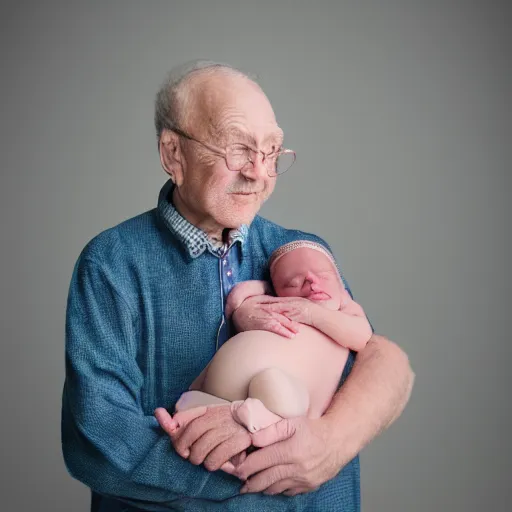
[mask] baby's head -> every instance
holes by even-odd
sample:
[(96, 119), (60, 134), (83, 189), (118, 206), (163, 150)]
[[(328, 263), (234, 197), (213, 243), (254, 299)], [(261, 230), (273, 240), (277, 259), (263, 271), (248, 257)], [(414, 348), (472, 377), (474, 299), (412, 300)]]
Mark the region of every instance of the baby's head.
[(271, 280), (277, 295), (283, 297), (291, 296), (307, 298), (329, 309), (338, 310), (341, 305), (344, 287), (333, 257), (325, 247), (314, 242), (306, 241), (295, 241), (279, 247), (272, 255), (269, 262)]

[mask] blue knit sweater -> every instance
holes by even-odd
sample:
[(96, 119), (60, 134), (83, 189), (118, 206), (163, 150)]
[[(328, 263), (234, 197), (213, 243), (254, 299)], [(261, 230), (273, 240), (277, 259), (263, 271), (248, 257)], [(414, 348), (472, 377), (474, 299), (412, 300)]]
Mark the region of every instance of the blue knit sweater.
[[(356, 456), (338, 475), (315, 492), (294, 497), (239, 494), (241, 481), (220, 471), (209, 472), (201, 466), (195, 466), (175, 453), (169, 438), (158, 425), (152, 411), (159, 406), (172, 407), (182, 393), (213, 357), (223, 310), (219, 258), (208, 250), (195, 258), (168, 225), (168, 209), (164, 199), (157, 208), (133, 218), (98, 235), (85, 247), (75, 266), (69, 292), (66, 325), (66, 379), (63, 392), (62, 423), (62, 443), (64, 457), (69, 473), (93, 490), (93, 510), (104, 512), (140, 510), (298, 511), (332, 511), (357, 512), (360, 508), (359, 460)], [(271, 253), (282, 244), (299, 239), (308, 239), (325, 243), (316, 236), (295, 230), (288, 230), (257, 216), (242, 247), (238, 281), (268, 278), (267, 262)], [(351, 357), (343, 375), (344, 381), (353, 361)]]

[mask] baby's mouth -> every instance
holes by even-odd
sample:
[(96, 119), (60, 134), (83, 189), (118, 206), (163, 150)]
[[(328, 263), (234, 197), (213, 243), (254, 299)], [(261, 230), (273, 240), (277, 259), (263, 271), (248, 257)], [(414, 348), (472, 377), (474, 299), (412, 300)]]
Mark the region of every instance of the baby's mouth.
[(315, 291), (317, 292), (312, 292), (308, 297), (308, 299), (313, 300), (319, 301), (326, 300), (330, 299), (330, 296), (323, 292)]

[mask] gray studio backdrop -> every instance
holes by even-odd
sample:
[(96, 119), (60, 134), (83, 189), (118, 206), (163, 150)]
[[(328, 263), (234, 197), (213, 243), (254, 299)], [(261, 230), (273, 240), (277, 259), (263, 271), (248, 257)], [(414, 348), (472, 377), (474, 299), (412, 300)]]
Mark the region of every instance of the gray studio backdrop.
[(362, 495), (364, 512), (510, 510), (510, 406), (508, 321), (511, 309), (510, 178), (510, 18), (506, 2), (367, 2), (235, 2), (189, 0), (177, 2), (13, 2), (3, 4), (0, 24), (1, 78), (1, 290), (2, 487), (1, 510), (87, 511), (89, 491), (67, 475), (60, 452), (60, 398), (64, 375), (64, 329), (66, 296), (73, 265), (85, 243), (99, 232), (154, 206), (165, 175), (160, 170), (152, 122), (153, 95), (170, 66), (198, 57), (227, 61), (257, 75), (274, 106), (288, 145), (298, 152), (297, 164), (282, 178), (262, 214), (281, 224), (315, 232), (330, 242), (359, 302), (364, 306), (378, 332), (398, 342), (409, 355), (418, 380), (409, 406), (397, 423), (362, 452)]

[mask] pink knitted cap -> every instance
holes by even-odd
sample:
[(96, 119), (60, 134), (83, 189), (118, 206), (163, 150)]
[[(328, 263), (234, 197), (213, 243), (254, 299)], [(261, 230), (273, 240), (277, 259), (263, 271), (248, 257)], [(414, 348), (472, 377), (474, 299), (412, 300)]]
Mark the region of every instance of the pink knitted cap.
[(286, 244), (280, 247), (273, 252), (270, 258), (269, 263), (269, 268), (271, 273), (273, 268), (279, 259), (286, 254), (294, 250), (301, 248), (306, 248), (318, 251), (327, 256), (336, 269), (341, 280), (340, 273), (335, 260), (331, 253), (323, 246), (320, 244), (315, 242), (304, 240), (298, 240)]

